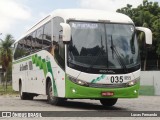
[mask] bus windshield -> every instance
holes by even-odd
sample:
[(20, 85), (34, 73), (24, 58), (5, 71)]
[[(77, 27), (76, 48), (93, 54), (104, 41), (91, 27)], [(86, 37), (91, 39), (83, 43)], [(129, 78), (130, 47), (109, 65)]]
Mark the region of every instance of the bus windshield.
[(72, 64), (72, 65), (76, 65), (86, 67), (96, 68), (111, 69), (119, 69), (130, 68), (136, 66), (140, 64), (139, 54), (139, 50), (134, 26), (131, 24), (105, 23), (85, 22), (77, 22), (73, 21), (75, 22), (70, 22), (72, 37), (71, 41), (68, 46), (68, 62)]

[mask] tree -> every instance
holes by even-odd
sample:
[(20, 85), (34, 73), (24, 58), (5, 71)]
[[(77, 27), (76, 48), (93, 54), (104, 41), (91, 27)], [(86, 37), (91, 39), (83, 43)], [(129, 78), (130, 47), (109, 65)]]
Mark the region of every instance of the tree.
[[(145, 71), (146, 70), (147, 58), (148, 54), (145, 42), (145, 36), (143, 32), (141, 32), (139, 36), (139, 40), (141, 52), (140, 50), (141, 54), (142, 57), (143, 55), (144, 60), (144, 64), (142, 69)], [(148, 27), (147, 23), (145, 23), (144, 22), (143, 27)]]
[[(151, 65), (155, 65), (155, 61), (157, 60), (156, 65), (157, 63), (157, 70), (158, 68), (158, 64), (160, 52), (160, 7), (158, 3), (159, 2), (150, 2), (147, 0), (143, 0), (142, 4), (141, 4), (136, 8), (132, 8), (132, 5), (127, 4), (126, 7), (121, 8), (116, 11), (127, 15), (134, 21), (136, 27), (137, 26), (142, 26), (147, 27), (151, 29), (153, 34), (153, 40), (152, 47), (151, 47), (148, 49), (146, 49), (146, 46), (144, 40), (144, 34), (142, 33), (140, 33), (138, 37), (139, 39), (140, 46), (141, 60), (143, 66), (142, 70), (146, 70), (146, 65)], [(147, 61), (151, 63), (149, 64), (147, 62)], [(144, 64), (143, 62), (144, 60)], [(148, 54), (149, 53), (151, 54)]]
[(7, 74), (8, 74), (11, 68), (12, 64), (12, 51), (11, 47), (14, 42), (14, 39), (12, 35), (11, 34), (7, 34), (5, 38), (3, 39), (5, 40), (1, 40), (0, 47), (0, 60), (2, 67), (2, 69), (4, 73), (4, 80), (6, 85), (5, 90), (7, 90), (7, 78), (8, 78)]

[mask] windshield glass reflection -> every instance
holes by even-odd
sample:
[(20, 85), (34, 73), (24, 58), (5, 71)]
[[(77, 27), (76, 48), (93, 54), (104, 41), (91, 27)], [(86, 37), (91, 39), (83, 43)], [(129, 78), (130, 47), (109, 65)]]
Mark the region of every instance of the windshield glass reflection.
[[(130, 67), (134, 66), (139, 64), (139, 54), (137, 40), (135, 34), (134, 26), (133, 25), (123, 24), (108, 24), (100, 23), (80, 22), (70, 22), (72, 33), (72, 39), (69, 45), (68, 46), (68, 61), (73, 64), (85, 67), (103, 68), (110, 69), (114, 69), (119, 68), (117, 69), (123, 68), (123, 67), (119, 61), (119, 57), (120, 57), (127, 68)], [(117, 56), (111, 48), (112, 44), (114, 45), (116, 50), (117, 50), (119, 55)], [(111, 41), (113, 42), (111, 45)]]

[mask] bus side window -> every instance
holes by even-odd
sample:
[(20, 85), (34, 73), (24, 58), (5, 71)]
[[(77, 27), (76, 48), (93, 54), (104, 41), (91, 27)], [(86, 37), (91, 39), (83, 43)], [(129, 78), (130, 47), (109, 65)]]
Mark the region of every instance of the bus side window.
[(42, 49), (43, 39), (43, 27), (42, 27), (38, 29), (36, 33), (36, 46), (38, 51)]
[(32, 47), (31, 40), (32, 38), (30, 34), (29, 36), (28, 36), (24, 38), (25, 44), (24, 45), (25, 53), (26, 57), (28, 54), (29, 56), (32, 48), (30, 47)]
[(61, 27), (61, 30), (59, 32), (59, 55), (63, 58), (61, 59), (65, 59), (65, 48), (62, 38), (62, 32), (63, 32)]
[(36, 31), (32, 33), (32, 52), (34, 53), (36, 50), (37, 52), (36, 41)]
[(18, 43), (16, 43), (15, 45), (14, 43), (15, 50), (13, 58), (14, 56), (14, 60), (18, 59), (17, 58), (18, 47)]
[(55, 17), (54, 19), (53, 17), (53, 41), (54, 53), (54, 57), (59, 65), (60, 65), (62, 69), (65, 69), (65, 56), (64, 58), (65, 54), (65, 51), (63, 42), (61, 38), (62, 32), (62, 26), (61, 28), (60, 23), (63, 23), (64, 21), (63, 19), (59, 17)]
[(23, 38), (22, 42), (23, 40), (23, 47), (24, 45), (23, 50), (24, 52), (23, 57), (26, 56), (27, 52), (27, 43), (26, 38)]
[(14, 59), (16, 60), (22, 57), (23, 53), (22, 54), (23, 50), (22, 52), (23, 44), (21, 43), (21, 39), (17, 44), (17, 45), (14, 55)]
[(43, 48), (48, 50), (48, 49), (51, 45), (51, 22), (48, 22), (48, 23), (44, 25), (44, 29), (43, 40)]
[(27, 40), (29, 41), (27, 43), (28, 47), (28, 54), (31, 54), (32, 50), (32, 35), (31, 34), (29, 35)]
[(25, 55), (24, 48), (24, 40), (23, 39), (19, 41), (20, 45), (19, 51), (20, 49), (19, 54), (19, 58), (23, 57), (24, 53)]

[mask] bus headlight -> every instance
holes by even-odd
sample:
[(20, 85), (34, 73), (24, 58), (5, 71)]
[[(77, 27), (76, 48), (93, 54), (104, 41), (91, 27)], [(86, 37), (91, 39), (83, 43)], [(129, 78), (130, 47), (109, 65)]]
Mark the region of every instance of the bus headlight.
[(86, 82), (82, 80), (74, 78), (74, 77), (68, 75), (69, 80), (70, 80), (76, 84), (83, 86), (88, 86), (90, 85)]
[(127, 83), (128, 86), (132, 86), (136, 84), (140, 81), (140, 78), (139, 77), (137, 78), (136, 79), (131, 81)]

